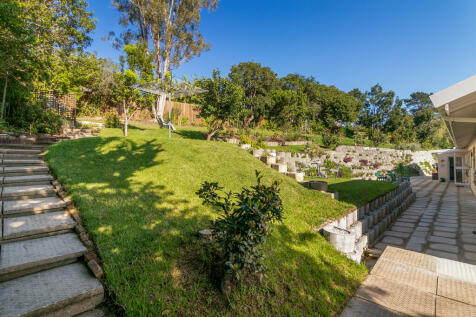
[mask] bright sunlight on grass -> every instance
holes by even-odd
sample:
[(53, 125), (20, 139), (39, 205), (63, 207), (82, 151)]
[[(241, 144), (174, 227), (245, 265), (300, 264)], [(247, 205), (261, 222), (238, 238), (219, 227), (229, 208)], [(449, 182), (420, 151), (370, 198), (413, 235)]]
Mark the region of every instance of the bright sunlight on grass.
[[(348, 259), (337, 251), (312, 229), (326, 220), (343, 214), (355, 207), (351, 204), (334, 200), (325, 195), (307, 188), (269, 168), (238, 147), (227, 143), (199, 140), (200, 132), (194, 129), (180, 129), (168, 140), (166, 130), (131, 127), (129, 138), (123, 138), (119, 129), (104, 129), (101, 137), (62, 142), (49, 148), (47, 160), (59, 179), (72, 194), (87, 228), (96, 244), (105, 272), (107, 286), (112, 294), (111, 299), (129, 316), (156, 316), (164, 314), (181, 315), (187, 314), (214, 315), (310, 315), (337, 316), (367, 274), (366, 268)], [(197, 238), (197, 231), (209, 226), (209, 222), (218, 215), (203, 205), (195, 193), (204, 180), (219, 181), (226, 189), (235, 191), (255, 183), (254, 170), (262, 171), (266, 182), (276, 179), (281, 182), (281, 195), (285, 209), (283, 224), (274, 224), (271, 235), (265, 245), (267, 276), (262, 283), (245, 283), (239, 288), (234, 289), (227, 299), (208, 278), (203, 252)]]

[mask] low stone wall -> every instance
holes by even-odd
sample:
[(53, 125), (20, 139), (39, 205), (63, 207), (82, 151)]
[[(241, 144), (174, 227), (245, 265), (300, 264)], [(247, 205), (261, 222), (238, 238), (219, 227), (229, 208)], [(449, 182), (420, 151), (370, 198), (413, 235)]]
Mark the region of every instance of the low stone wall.
[(415, 199), (415, 193), (413, 193), (410, 182), (405, 182), (400, 184), (397, 188), (381, 196), (361, 207), (339, 218), (316, 229), (320, 233), (338, 250), (354, 261), (360, 263), (364, 250), (375, 243), (382, 234)]

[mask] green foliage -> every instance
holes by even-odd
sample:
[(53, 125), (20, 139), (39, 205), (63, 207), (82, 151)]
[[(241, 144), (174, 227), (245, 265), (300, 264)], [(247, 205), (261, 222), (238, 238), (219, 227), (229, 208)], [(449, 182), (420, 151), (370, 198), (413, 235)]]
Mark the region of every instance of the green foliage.
[(7, 119), (9, 123), (14, 126), (30, 133), (41, 133), (56, 134), (61, 132), (62, 124), (61, 116), (51, 109), (48, 110), (43, 108), (40, 101), (33, 103), (23, 103), (14, 108), (12, 112)]
[(340, 177), (347, 178), (351, 178), (352, 176), (352, 169), (349, 167), (343, 165), (339, 167), (339, 171)]
[(197, 193), (204, 203), (212, 206), (222, 213), (212, 224), (213, 237), (217, 244), (218, 254), (218, 265), (223, 266), (222, 270), (225, 275), (232, 275), (238, 280), (244, 275), (251, 273), (262, 275), (265, 267), (262, 262), (264, 258), (261, 248), (270, 230), (270, 223), (274, 221), (282, 222), (283, 207), (279, 192), (279, 186), (276, 180), (269, 187), (261, 183), (262, 177), (256, 170), (257, 185), (251, 187), (251, 189), (243, 188), (240, 193), (220, 193), (224, 189), (215, 182), (204, 182)]
[(337, 146), (339, 144), (340, 138), (337, 132), (332, 131), (328, 130), (324, 130), (322, 134), (322, 141), (325, 147), (328, 148), (333, 148)]
[(197, 97), (200, 107), (200, 112), (199, 116), (204, 119), (208, 126), (208, 134), (207, 139), (209, 140), (219, 131), (224, 129), (227, 124), (233, 124), (233, 123), (245, 109), (243, 103), (244, 93), (242, 88), (227, 78), (221, 77), (219, 70), (214, 70), (211, 78), (203, 78), (197, 81), (197, 85), (207, 91)]
[(325, 151), (317, 144), (313, 142), (309, 142), (306, 146), (304, 150), (305, 153), (311, 157), (311, 159), (317, 158), (323, 155), (325, 155)]
[(241, 134), (240, 137), (240, 143), (243, 144), (250, 144), (253, 148), (256, 144), (249, 136), (245, 134)]
[(263, 119), (268, 113), (273, 104), (273, 97), (272, 93), (278, 86), (278, 82), (277, 75), (268, 67), (261, 66), (261, 64), (253, 62), (247, 62), (232, 66), (229, 76), (233, 83), (240, 86), (244, 92), (244, 107), (240, 115), (243, 127), (246, 128), (251, 125), (255, 125)]
[(108, 113), (106, 113), (105, 117), (106, 121), (105, 122), (105, 127), (108, 128), (121, 128), (122, 126), (122, 124), (118, 115), (114, 113), (110, 112)]

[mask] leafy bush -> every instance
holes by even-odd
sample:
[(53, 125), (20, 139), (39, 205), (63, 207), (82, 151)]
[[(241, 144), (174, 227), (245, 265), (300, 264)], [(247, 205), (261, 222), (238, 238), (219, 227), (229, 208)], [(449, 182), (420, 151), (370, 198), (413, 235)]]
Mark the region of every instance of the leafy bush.
[(325, 154), (325, 152), (318, 144), (311, 142), (307, 144), (304, 150), (306, 154), (312, 158), (313, 159), (321, 156)]
[(7, 122), (11, 125), (34, 134), (37, 133), (42, 133), (55, 134), (61, 132), (62, 124), (62, 117), (53, 110), (43, 108), (38, 101), (38, 103), (26, 103), (17, 105), (12, 112), (11, 115), (7, 117)]
[(368, 132), (368, 136), (369, 138), (372, 142), (374, 146), (379, 146), (377, 145), (384, 144), (387, 140), (387, 136), (378, 128), (370, 128)]
[(228, 280), (232, 277), (238, 280), (248, 273), (257, 273), (261, 279), (264, 268), (262, 261), (264, 257), (261, 251), (261, 246), (265, 241), (270, 229), (269, 223), (275, 221), (282, 221), (283, 208), (281, 199), (279, 195), (279, 184), (275, 181), (269, 187), (261, 183), (262, 176), (256, 170), (257, 185), (251, 187), (251, 189), (243, 188), (240, 193), (224, 192), (217, 182), (204, 182), (196, 194), (202, 199), (204, 204), (210, 205), (221, 211), (222, 215), (212, 222), (212, 235), (216, 250), (215, 263), (222, 280)]
[(361, 164), (361, 166), (368, 166), (368, 160), (364, 159), (360, 159), (359, 161)]
[(118, 115), (114, 113), (106, 113), (105, 118), (106, 118), (105, 127), (108, 128), (121, 128), (122, 126), (120, 119)]
[(322, 135), (322, 139), (323, 145), (327, 148), (334, 148), (339, 143), (340, 139), (338, 135), (338, 134), (331, 132), (333, 131), (325, 130)]
[(339, 177), (347, 178), (351, 178), (352, 176), (352, 169), (349, 167), (345, 166), (341, 166), (339, 169), (338, 174), (339, 172)]
[(242, 134), (240, 136), (240, 143), (243, 144), (250, 144), (251, 146), (255, 146), (255, 143), (248, 135)]

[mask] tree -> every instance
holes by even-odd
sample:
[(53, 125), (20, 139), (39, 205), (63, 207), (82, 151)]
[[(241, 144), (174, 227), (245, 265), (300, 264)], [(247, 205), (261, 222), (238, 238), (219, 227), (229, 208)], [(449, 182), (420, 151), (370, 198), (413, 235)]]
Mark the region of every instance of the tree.
[(89, 35), (95, 26), (95, 21), (92, 17), (92, 12), (87, 11), (87, 2), (80, 0), (5, 0), (0, 3), (0, 77), (3, 81), (3, 90), (1, 116), (5, 113), (5, 108), (8, 92), (12, 95), (11, 103), (17, 106), (26, 102), (30, 93), (36, 88), (43, 86), (47, 86), (54, 74), (55, 62), (62, 61), (77, 53), (90, 44), (91, 39)]
[[(370, 91), (366, 92), (361, 98), (364, 98), (363, 109), (360, 116), (359, 121), (362, 125), (368, 128), (376, 129), (381, 130), (388, 119), (389, 114), (391, 109), (394, 102), (395, 93), (392, 91), (383, 91), (383, 88), (378, 84), (374, 85), (376, 86), (371, 87)], [(353, 91), (355, 96), (359, 97), (356, 91)]]
[(336, 125), (341, 125), (347, 123), (354, 122), (362, 107), (361, 102), (353, 96), (342, 91), (333, 86), (319, 85), (317, 92), (317, 101), (319, 104), (321, 109), (318, 117), (324, 126), (329, 129), (335, 129)]
[(131, 69), (127, 69), (123, 72), (116, 73), (117, 93), (117, 101), (122, 103), (124, 115), (124, 134), (127, 138), (128, 132), (128, 128), (129, 118), (134, 114), (130, 112), (138, 109), (140, 94), (138, 90), (134, 88), (137, 82), (137, 74)]
[[(218, 0), (114, 0), (113, 2), (117, 9), (123, 14), (120, 23), (126, 26), (131, 25), (135, 26), (136, 30), (128, 30), (122, 38), (127, 42), (131, 39), (140, 40), (147, 48), (149, 43), (152, 43), (156, 69), (157, 80), (159, 85), (172, 70), (177, 68), (183, 63), (198, 55), (202, 52), (210, 48), (199, 31), (200, 19), (200, 14), (203, 8), (214, 10), (217, 6)], [(161, 94), (153, 108), (155, 118), (165, 107), (166, 94)]]
[(242, 88), (227, 78), (221, 77), (219, 70), (214, 70), (211, 78), (204, 78), (197, 81), (198, 86), (206, 90), (206, 92), (197, 96), (200, 106), (200, 117), (203, 118), (208, 125), (208, 131), (207, 140), (211, 140), (216, 133), (224, 128), (227, 124), (236, 120), (238, 116), (244, 109), (244, 93)]
[(272, 92), (273, 104), (273, 108), (270, 112), (270, 117), (275, 123), (283, 128), (290, 127), (301, 127), (307, 119), (307, 96), (301, 92), (296, 92), (292, 90), (275, 90)]
[(241, 86), (245, 94), (245, 101), (244, 99), (245, 108), (241, 116), (243, 121), (243, 127), (247, 128), (250, 124), (259, 122), (266, 116), (273, 105), (272, 91), (278, 87), (278, 82), (277, 75), (268, 67), (261, 66), (261, 64), (253, 62), (247, 62), (232, 66), (229, 76), (233, 83)]

